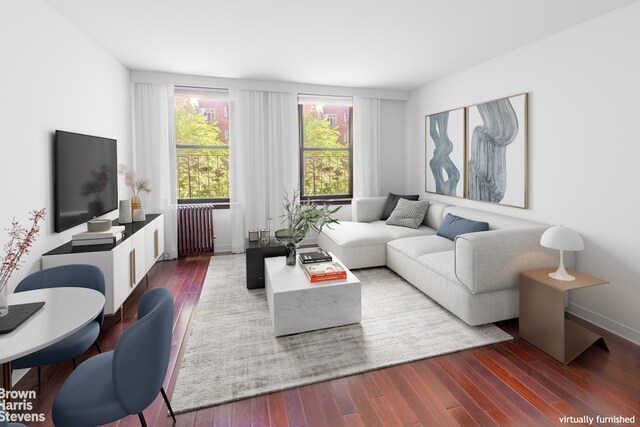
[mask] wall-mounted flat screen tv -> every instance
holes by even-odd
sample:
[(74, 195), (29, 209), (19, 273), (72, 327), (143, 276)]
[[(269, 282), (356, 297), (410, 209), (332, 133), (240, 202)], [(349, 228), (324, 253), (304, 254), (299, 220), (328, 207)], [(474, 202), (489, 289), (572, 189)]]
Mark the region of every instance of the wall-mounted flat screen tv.
[(118, 181), (117, 156), (117, 141), (112, 139), (74, 133), (57, 130), (55, 134), (54, 151), (55, 226), (55, 231), (60, 232), (86, 222), (91, 219), (117, 209), (118, 201), (117, 193)]

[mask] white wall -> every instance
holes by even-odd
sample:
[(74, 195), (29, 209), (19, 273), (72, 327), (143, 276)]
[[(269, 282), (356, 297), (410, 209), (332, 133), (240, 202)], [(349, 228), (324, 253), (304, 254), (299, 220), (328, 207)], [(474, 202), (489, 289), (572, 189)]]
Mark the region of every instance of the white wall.
[(584, 238), (586, 249), (578, 254), (578, 270), (607, 279), (611, 284), (571, 292), (569, 310), (582, 317), (640, 343), (640, 262), (640, 228), (637, 216), (640, 211), (640, 196), (638, 192), (640, 147), (637, 129), (640, 116), (640, 2), (627, 6), (414, 91), (408, 104), (407, 126), (406, 183), (411, 192), (424, 193), (424, 115), (523, 92), (529, 92), (529, 193), (530, 209), (522, 210), (444, 197), (426, 196), (452, 203), (568, 226), (577, 230)]
[[(120, 63), (43, 0), (22, 0), (3, 4), (0, 16), (0, 56), (3, 60), (0, 69), (0, 116), (2, 120), (2, 137), (0, 148), (0, 244), (4, 244), (7, 238), (4, 228), (8, 227), (13, 215), (25, 225), (29, 210), (47, 208), (47, 217), (37, 241), (21, 270), (12, 275), (10, 290), (28, 273), (39, 269), (41, 254), (69, 240), (71, 235), (86, 227), (81, 226), (59, 234), (54, 232), (53, 214), (52, 159), (53, 133), (57, 129), (118, 139), (118, 161), (127, 163), (131, 157), (130, 134), (130, 87), (128, 70)], [(126, 194), (124, 188), (120, 188), (120, 194)]]

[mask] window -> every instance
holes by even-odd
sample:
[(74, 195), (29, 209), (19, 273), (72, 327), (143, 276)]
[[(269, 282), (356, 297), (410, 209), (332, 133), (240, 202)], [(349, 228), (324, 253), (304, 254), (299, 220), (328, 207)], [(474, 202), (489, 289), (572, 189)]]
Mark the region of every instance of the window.
[(216, 120), (216, 113), (215, 108), (202, 108), (200, 109), (199, 109), (205, 116), (206, 117), (208, 122), (212, 122)]
[(323, 199), (350, 198), (352, 194), (352, 175), (351, 118), (352, 107), (350, 98), (336, 97), (323, 97), (304, 95), (299, 95), (300, 158), (300, 186), (302, 199)]
[(328, 121), (330, 126), (333, 127), (337, 126), (337, 115), (335, 114), (324, 114), (323, 117)]
[[(175, 87), (175, 113), (178, 197), (180, 203), (229, 201), (229, 149), (228, 130), (229, 126), (228, 113), (229, 101), (227, 91), (201, 88), (183, 87)], [(222, 111), (227, 114), (215, 114)]]

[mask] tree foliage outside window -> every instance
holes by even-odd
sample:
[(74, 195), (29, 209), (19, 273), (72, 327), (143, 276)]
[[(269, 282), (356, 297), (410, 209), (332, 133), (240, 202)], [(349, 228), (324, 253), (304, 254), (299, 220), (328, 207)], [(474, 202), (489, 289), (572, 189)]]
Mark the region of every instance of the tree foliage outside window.
[(211, 114), (211, 108), (203, 108), (199, 106), (204, 102), (199, 98), (177, 95), (175, 121), (176, 130), (178, 181), (178, 199), (229, 199), (229, 154), (228, 143), (221, 135), (227, 134), (221, 128), (218, 120), (210, 120)]
[[(325, 106), (306, 104), (300, 106), (302, 131), (301, 160), (303, 197), (310, 198), (317, 196), (326, 196), (349, 197), (351, 193), (351, 154), (350, 143), (351, 124), (349, 119), (351, 115), (351, 108), (344, 106)], [(334, 126), (329, 118), (341, 118)]]

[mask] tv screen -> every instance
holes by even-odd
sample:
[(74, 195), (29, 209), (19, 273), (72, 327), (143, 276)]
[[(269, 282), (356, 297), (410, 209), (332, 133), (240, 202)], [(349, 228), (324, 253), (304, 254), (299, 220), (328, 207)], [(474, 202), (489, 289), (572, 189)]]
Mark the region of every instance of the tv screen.
[(118, 198), (117, 193), (118, 176), (117, 161), (117, 140), (56, 130), (54, 149), (55, 211), (55, 229), (57, 233), (86, 222), (91, 219), (117, 209)]

